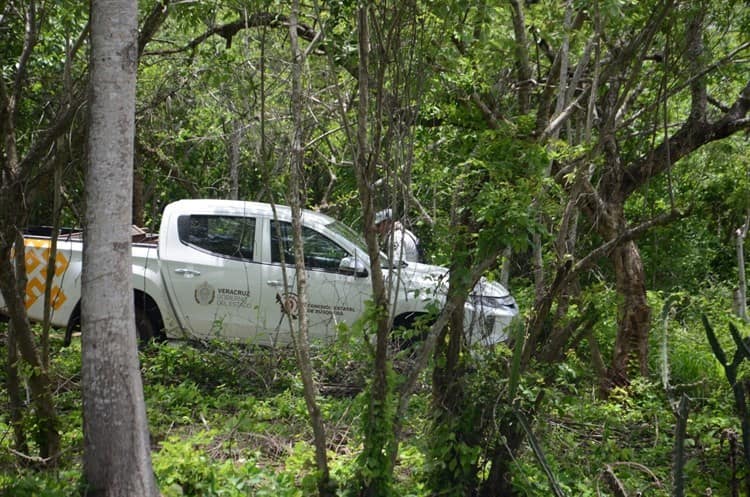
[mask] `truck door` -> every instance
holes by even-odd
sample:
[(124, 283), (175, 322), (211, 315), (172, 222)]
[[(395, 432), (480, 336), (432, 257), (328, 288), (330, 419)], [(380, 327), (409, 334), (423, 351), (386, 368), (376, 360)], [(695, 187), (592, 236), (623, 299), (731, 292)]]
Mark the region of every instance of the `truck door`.
[(256, 218), (216, 214), (181, 215), (178, 219), (178, 231), (179, 241), (171, 244), (168, 253), (160, 255), (165, 277), (171, 290), (170, 294), (183, 326), (191, 333), (199, 337), (227, 337), (252, 340), (257, 330), (257, 309), (260, 296), (259, 283), (259, 264), (255, 262), (256, 247), (255, 232)]
[[(365, 275), (342, 274), (338, 269), (342, 258), (354, 256), (326, 235), (307, 227), (303, 227), (305, 263), (307, 274), (309, 335), (312, 343), (334, 339), (339, 323), (351, 324), (362, 315), (364, 303), (371, 295), (370, 279)], [(292, 318), (295, 328), (298, 313), (296, 277), (292, 228), (290, 223), (282, 221), (272, 221), (267, 224), (271, 232), (266, 237), (270, 242), (270, 264), (263, 265), (261, 317), (260, 324), (276, 343), (286, 343), (291, 340), (288, 316)], [(283, 256), (286, 267), (286, 284), (285, 288), (281, 261)]]

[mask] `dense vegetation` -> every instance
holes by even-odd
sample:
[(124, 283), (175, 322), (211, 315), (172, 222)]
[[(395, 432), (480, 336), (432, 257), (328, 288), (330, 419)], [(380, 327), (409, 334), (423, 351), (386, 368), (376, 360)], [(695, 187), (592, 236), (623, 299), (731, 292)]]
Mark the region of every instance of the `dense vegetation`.
[[(565, 496), (614, 495), (612, 481), (619, 481), (628, 494), (672, 495), (676, 408), (682, 393), (691, 397), (686, 442), (685, 481), (689, 496), (727, 493), (744, 474), (740, 428), (729, 386), (708, 345), (699, 315), (729, 300), (726, 290), (715, 286), (701, 295), (680, 295), (669, 313), (654, 322), (654, 351), (668, 344), (668, 354), (653, 353), (653, 375), (613, 392), (606, 401), (597, 395), (596, 378), (592, 375), (585, 347), (571, 348), (564, 363), (549, 371), (539, 371), (523, 379), (519, 395), (532, 401), (545, 392), (533, 439), (518, 456), (513, 466), (514, 484), (521, 495), (550, 495), (550, 474)], [(157, 478), (164, 496), (302, 496), (314, 492), (311, 434), (292, 353), (211, 343), (154, 344), (140, 351)], [(59, 348), (61, 337), (55, 337), (52, 369), (55, 380), (55, 398), (60, 410), (65, 451), (61, 466), (52, 472), (31, 470), (32, 462), (17, 458), (11, 449), (8, 425), (3, 425), (0, 486), (6, 495), (60, 497), (73, 495), (81, 484), (80, 340), (68, 348)], [(343, 492), (356, 469), (355, 458), (361, 446), (361, 419), (367, 370), (361, 352), (343, 338), (341, 342), (315, 351), (315, 361), (323, 394), (320, 399), (330, 432), (329, 450), (333, 475), (341, 484)], [(409, 411), (404, 440), (397, 467), (394, 495), (413, 496), (430, 495), (426, 479), (432, 465), (441, 463), (430, 457), (430, 393), (425, 377)], [(470, 377), (475, 397), (493, 407), (501, 378), (494, 358), (488, 358)], [(604, 318), (594, 330), (603, 344), (612, 339), (613, 320)], [(614, 297), (605, 288), (596, 296), (604, 307)], [(720, 310), (710, 316), (720, 330), (724, 330)], [(664, 305), (664, 299), (654, 293), (653, 304)], [(661, 372), (668, 371), (668, 385), (662, 383)], [(727, 334), (719, 333), (728, 350)]]
[[(164, 496), (307, 495), (419, 496), (606, 495), (750, 495), (750, 419), (746, 402), (748, 342), (744, 240), (750, 224), (750, 160), (747, 153), (750, 105), (750, 12), (745, 1), (510, 0), (499, 5), (479, 0), (325, 2), (140, 0), (132, 223), (156, 229), (166, 203), (184, 197), (241, 198), (307, 206), (338, 217), (374, 241), (372, 211), (391, 206), (420, 238), (429, 261), (451, 268), (449, 301), (443, 325), (432, 327), (423, 354), (407, 355), (362, 340), (363, 331), (379, 338), (390, 331), (374, 276), (373, 312), (331, 345), (313, 347), (313, 373), (326, 436), (314, 436), (305, 370), (293, 350), (269, 350), (223, 343), (154, 343), (140, 350), (154, 470)], [(16, 302), (11, 323), (0, 323), (3, 359), (0, 423), (0, 493), (16, 496), (64, 496), (87, 493), (82, 471), (81, 342), (63, 349), (58, 331), (28, 326), (23, 309), (23, 260), (10, 263), (19, 230), (30, 225), (86, 225), (84, 202), (89, 67), (88, 6), (76, 1), (10, 0), (0, 3), (0, 289), (6, 302)], [(469, 290), (480, 275), (507, 282), (523, 310), (508, 342), (492, 350), (469, 350), (458, 325)], [(331, 479), (325, 483), (315, 449), (324, 442)]]

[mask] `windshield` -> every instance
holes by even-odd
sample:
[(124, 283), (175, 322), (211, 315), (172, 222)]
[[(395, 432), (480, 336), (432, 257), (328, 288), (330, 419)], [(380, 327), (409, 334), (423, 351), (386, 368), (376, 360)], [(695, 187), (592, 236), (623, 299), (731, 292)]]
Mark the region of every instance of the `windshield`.
[[(367, 255), (369, 252), (366, 243), (361, 234), (345, 224), (335, 219), (334, 221), (325, 226), (327, 228), (350, 241), (361, 251), (363, 255)], [(389, 267), (387, 256), (380, 251), (380, 265), (385, 268)]]

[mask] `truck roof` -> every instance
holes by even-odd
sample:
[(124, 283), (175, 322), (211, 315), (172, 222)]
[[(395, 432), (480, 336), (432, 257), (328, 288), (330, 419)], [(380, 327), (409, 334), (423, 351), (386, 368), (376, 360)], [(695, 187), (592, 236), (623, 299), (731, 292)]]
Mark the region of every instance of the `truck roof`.
[[(219, 214), (243, 216), (259, 216), (273, 218), (274, 214), (271, 204), (262, 202), (215, 199), (184, 199), (169, 204), (166, 208), (176, 210), (180, 214)], [(307, 209), (303, 209), (303, 220), (306, 225), (328, 225), (336, 220), (324, 214)], [(285, 205), (275, 204), (276, 216), (279, 220), (291, 221), (291, 208)]]

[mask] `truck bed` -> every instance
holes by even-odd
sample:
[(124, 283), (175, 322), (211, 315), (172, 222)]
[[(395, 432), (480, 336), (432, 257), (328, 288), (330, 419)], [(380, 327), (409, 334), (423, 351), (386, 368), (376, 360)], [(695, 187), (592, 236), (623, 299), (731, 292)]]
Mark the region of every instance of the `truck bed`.
[[(159, 235), (133, 225), (131, 228), (131, 242), (134, 244), (154, 246), (158, 246)], [(58, 237), (58, 241), (83, 241), (83, 230), (79, 228), (61, 228)], [(41, 238), (51, 238), (53, 233), (53, 227), (47, 226), (38, 226), (25, 229), (23, 234), (26, 236)]]

